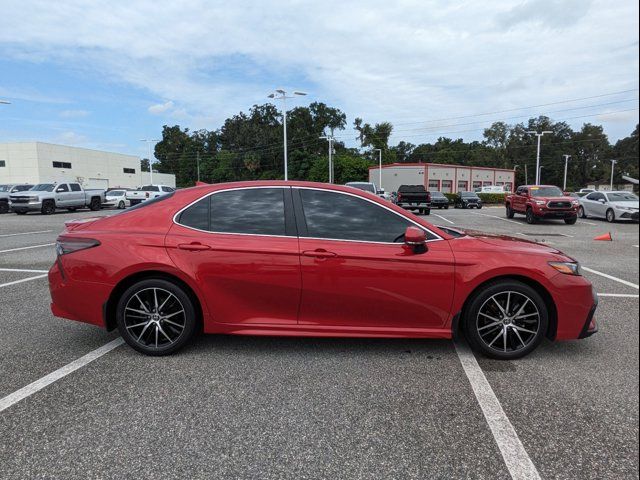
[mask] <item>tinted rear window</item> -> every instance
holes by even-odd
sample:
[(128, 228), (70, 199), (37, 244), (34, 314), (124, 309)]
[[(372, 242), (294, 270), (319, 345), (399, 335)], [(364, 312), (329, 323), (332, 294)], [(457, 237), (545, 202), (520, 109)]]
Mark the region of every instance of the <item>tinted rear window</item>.
[(401, 185), (398, 190), (398, 192), (407, 193), (419, 193), (426, 192), (424, 185)]

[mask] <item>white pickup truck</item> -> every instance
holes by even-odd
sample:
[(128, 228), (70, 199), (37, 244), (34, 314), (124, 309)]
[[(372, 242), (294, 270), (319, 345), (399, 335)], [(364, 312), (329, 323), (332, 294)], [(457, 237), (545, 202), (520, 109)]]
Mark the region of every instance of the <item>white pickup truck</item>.
[(9, 199), (9, 205), (12, 211), (18, 214), (25, 214), (30, 211), (39, 211), (43, 214), (47, 215), (52, 214), (58, 209), (66, 209), (70, 211), (75, 211), (76, 209), (88, 207), (92, 211), (100, 210), (101, 206), (105, 199), (105, 191), (97, 189), (93, 190), (84, 190), (79, 183), (71, 182), (69, 183), (50, 183), (38, 184), (34, 186), (29, 190), (10, 194)]
[(132, 207), (147, 200), (166, 195), (175, 191), (174, 188), (164, 185), (145, 185), (136, 190), (126, 192), (126, 198)]

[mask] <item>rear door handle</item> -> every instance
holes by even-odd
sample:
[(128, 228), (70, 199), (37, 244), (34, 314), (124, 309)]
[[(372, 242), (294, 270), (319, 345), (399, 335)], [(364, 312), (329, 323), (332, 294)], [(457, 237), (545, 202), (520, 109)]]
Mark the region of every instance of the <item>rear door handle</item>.
[(302, 252), (302, 255), (309, 257), (322, 258), (330, 258), (337, 257), (337, 254), (323, 249), (318, 249), (314, 250), (307, 250)]
[(194, 242), (190, 243), (182, 243), (177, 245), (177, 248), (182, 250), (193, 251), (203, 251), (212, 249), (209, 245), (205, 245), (198, 242)]

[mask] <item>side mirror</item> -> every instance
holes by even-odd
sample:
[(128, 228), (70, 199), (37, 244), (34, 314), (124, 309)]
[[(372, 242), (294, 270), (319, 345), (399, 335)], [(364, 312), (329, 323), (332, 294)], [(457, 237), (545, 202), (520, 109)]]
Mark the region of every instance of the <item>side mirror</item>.
[(60, 187), (56, 189), (56, 193), (59, 193), (64, 191), (64, 189)]
[(605, 199), (598, 199), (598, 202), (602, 203), (600, 204), (604, 204), (606, 203)]
[(414, 226), (410, 226), (406, 229), (404, 238), (405, 244), (411, 248), (414, 253), (424, 253), (427, 251), (426, 240), (426, 231)]

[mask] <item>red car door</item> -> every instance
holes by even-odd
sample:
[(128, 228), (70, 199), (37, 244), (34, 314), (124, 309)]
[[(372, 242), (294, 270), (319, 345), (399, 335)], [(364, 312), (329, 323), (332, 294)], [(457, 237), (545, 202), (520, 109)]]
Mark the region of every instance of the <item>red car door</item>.
[(164, 242), (175, 265), (192, 278), (202, 291), (214, 322), (229, 324), (296, 324), (301, 290), (301, 282), (298, 245), (292, 209), (289, 215), (285, 215), (285, 204), (291, 204), (291, 189), (287, 187), (257, 188), (253, 187), (215, 192), (188, 207), (178, 214)]
[(403, 244), (403, 235), (407, 226), (416, 225), (400, 214), (377, 203), (352, 194), (315, 189), (293, 187), (297, 218), (304, 217), (304, 222), (299, 223), (303, 291), (299, 319), (300, 324), (364, 328), (374, 333), (376, 329), (411, 328), (444, 329), (449, 317), (454, 288), (454, 266), (453, 255), (448, 243), (428, 231), (428, 252), (417, 254)]

